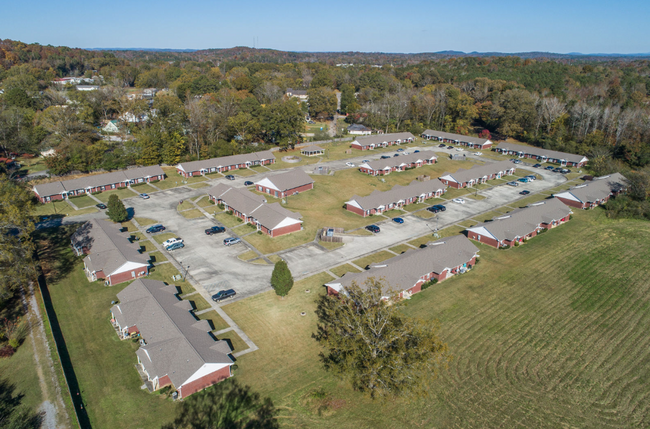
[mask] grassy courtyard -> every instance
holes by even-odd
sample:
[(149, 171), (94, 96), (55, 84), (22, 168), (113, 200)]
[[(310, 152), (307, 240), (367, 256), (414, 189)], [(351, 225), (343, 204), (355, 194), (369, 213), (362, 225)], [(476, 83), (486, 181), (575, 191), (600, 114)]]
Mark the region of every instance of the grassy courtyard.
[[(481, 262), (470, 273), (450, 279), (414, 296), (403, 309), (406, 314), (427, 320), (440, 319), (442, 336), (448, 343), (453, 359), (439, 378), (431, 382), (430, 397), (410, 400), (370, 401), (323, 370), (318, 360), (319, 349), (311, 335), (316, 330), (315, 299), (331, 276), (323, 273), (297, 282), (287, 298), (281, 300), (271, 291), (223, 307), (261, 349), (238, 358), (237, 378), (263, 395), (269, 395), (281, 411), (280, 420), (283, 427), (343, 428), (444, 427), (646, 427), (650, 418), (648, 414), (650, 340), (645, 329), (650, 323), (648, 308), (650, 267), (639, 261), (650, 255), (650, 227), (644, 221), (611, 221), (599, 210), (575, 213), (573, 221), (539, 236), (522, 246), (504, 251), (481, 245)], [(316, 401), (313, 393), (321, 388), (328, 400)]]

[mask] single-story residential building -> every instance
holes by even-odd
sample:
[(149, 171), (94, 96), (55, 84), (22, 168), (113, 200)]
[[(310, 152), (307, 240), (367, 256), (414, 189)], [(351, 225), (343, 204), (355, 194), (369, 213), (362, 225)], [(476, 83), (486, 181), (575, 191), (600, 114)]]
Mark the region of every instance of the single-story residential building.
[(534, 159), (540, 162), (547, 162), (556, 163), (565, 166), (570, 166), (580, 168), (587, 164), (588, 158), (584, 156), (540, 148), (505, 142), (500, 142), (495, 149), (498, 153), (515, 156), (519, 158), (529, 158)]
[(417, 153), (413, 153), (396, 157), (392, 157), (389, 159), (380, 159), (359, 164), (359, 170), (364, 173), (375, 176), (388, 174), (394, 171), (404, 171), (410, 168), (416, 168), (425, 165), (435, 164), (437, 161), (437, 156), (431, 151), (424, 151)]
[(41, 203), (65, 199), (69, 197), (104, 191), (114, 189), (127, 187), (134, 184), (145, 183), (163, 180), (165, 176), (163, 171), (160, 166), (147, 166), (101, 174), (85, 176), (80, 178), (46, 183), (34, 186), (33, 190)]
[(271, 151), (263, 151), (245, 154), (241, 154), (203, 160), (181, 163), (176, 167), (179, 174), (186, 178), (198, 175), (202, 175), (219, 172), (225, 172), (242, 168), (247, 168), (256, 165), (266, 165), (275, 163), (275, 157)]
[(102, 132), (103, 131), (107, 133), (116, 133), (120, 132), (120, 130), (119, 125), (117, 120), (108, 120), (110, 121), (106, 121), (106, 122), (102, 128)]
[(305, 156), (315, 156), (322, 155), (326, 152), (325, 151), (324, 149), (320, 147), (315, 145), (311, 145), (311, 146), (302, 147), (300, 150), (301, 154)]
[(347, 129), (349, 134), (354, 135), (361, 135), (363, 136), (372, 134), (372, 130), (369, 128), (361, 124), (353, 124), (347, 127)]
[(110, 286), (149, 275), (149, 257), (139, 252), (140, 246), (131, 242), (128, 233), (121, 233), (121, 224), (116, 224), (106, 220), (93, 219), (80, 226), (71, 237), (71, 244), (77, 256), (87, 255), (84, 259), (84, 270), (89, 281), (94, 281), (104, 279), (106, 284)]
[(222, 183), (208, 190), (208, 195), (215, 203), (224, 205), (227, 210), (231, 210), (235, 216), (256, 227), (258, 231), (261, 231), (272, 237), (275, 237), (286, 234), (299, 231), (303, 228), (300, 213), (290, 211), (284, 208), (277, 202), (268, 205), (262, 196), (253, 193), (244, 188), (234, 188)]
[(347, 210), (365, 217), (374, 214), (379, 214), (391, 209), (398, 208), (411, 203), (419, 203), (434, 197), (439, 197), (446, 192), (446, 187), (441, 181), (434, 179), (435, 180), (419, 181), (415, 180), (406, 186), (395, 185), (391, 190), (383, 192), (378, 190), (373, 191), (370, 195), (363, 197), (355, 196), (350, 200), (346, 202), (346, 208)]
[(583, 209), (593, 208), (607, 202), (611, 196), (615, 196), (625, 191), (627, 187), (627, 180), (621, 173), (615, 173), (610, 175), (598, 177), (579, 185), (554, 195), (558, 199), (570, 206)]
[(297, 98), (301, 101), (303, 102), (307, 102), (308, 101), (308, 97), (307, 90), (298, 90), (290, 88), (287, 88), (286, 93), (285, 93), (287, 97), (292, 98)]
[[(340, 278), (325, 284), (328, 294), (333, 295), (341, 293), (346, 294), (346, 288), (351, 286), (353, 282), (363, 289), (367, 279), (372, 278), (385, 281), (386, 285), (398, 292), (400, 298), (408, 298), (413, 294), (421, 291), (422, 285), (435, 279), (442, 281), (454, 275), (465, 272), (475, 265), (479, 249), (463, 235), (457, 235), (444, 238), (428, 244), (426, 248), (420, 249), (413, 249), (380, 263), (370, 265), (368, 270), (358, 273), (347, 273)], [(385, 299), (391, 298), (386, 294)]]
[(491, 221), (475, 225), (467, 230), (468, 238), (484, 243), (496, 248), (513, 246), (537, 235), (540, 231), (558, 226), (568, 221), (572, 212), (570, 208), (557, 199), (553, 198), (532, 204), (524, 208), (516, 209), (511, 212), (495, 218)]
[(449, 173), (445, 172), (439, 179), (444, 184), (454, 188), (459, 188), (470, 187), (480, 183), (484, 183), (489, 180), (501, 178), (503, 176), (515, 174), (516, 168), (515, 164), (509, 161), (499, 161), (501, 162), (489, 163), (482, 165), (476, 165), (469, 169), (460, 169), (453, 173)]
[(309, 190), (313, 189), (314, 180), (300, 168), (295, 168), (287, 172), (271, 176), (267, 176), (255, 183), (256, 191), (271, 195), (277, 198), (283, 198), (288, 195), (294, 195)]
[(421, 135), (421, 137), (428, 140), (434, 140), (446, 143), (452, 143), (476, 149), (487, 149), (491, 148), (493, 143), (488, 139), (468, 136), (440, 131), (427, 129)]
[(141, 279), (135, 281), (118, 293), (119, 303), (111, 307), (111, 321), (121, 339), (140, 337), (140, 346), (136, 353), (138, 364), (152, 391), (171, 385), (177, 392), (180, 398), (185, 398), (192, 394), (226, 379), (232, 376), (231, 368), (233, 364), (232, 351), (227, 341), (216, 339), (211, 332), (210, 323), (206, 320), (200, 320), (193, 315), (191, 302), (178, 297), (179, 289), (174, 285), (167, 285), (162, 281), (147, 279)]
[(378, 148), (386, 147), (414, 141), (415, 137), (409, 132), (404, 132), (400, 133), (382, 134), (356, 138), (351, 144), (351, 148), (362, 150), (372, 150)]

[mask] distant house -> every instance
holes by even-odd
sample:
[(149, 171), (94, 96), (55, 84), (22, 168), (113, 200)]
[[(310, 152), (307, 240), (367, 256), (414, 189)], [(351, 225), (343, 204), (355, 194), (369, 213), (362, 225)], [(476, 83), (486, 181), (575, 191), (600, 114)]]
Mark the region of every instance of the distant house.
[(351, 148), (362, 150), (372, 150), (378, 148), (386, 147), (414, 141), (415, 137), (409, 132), (401, 132), (403, 133), (382, 134), (363, 137), (360, 137), (354, 140), (351, 144)]
[(303, 147), (300, 150), (301, 154), (305, 156), (310, 156), (308, 157), (322, 155), (325, 153), (325, 150), (319, 146), (313, 145), (309, 146)]
[(285, 196), (298, 194), (298, 193), (313, 189), (314, 180), (300, 168), (296, 168), (287, 172), (265, 177), (255, 183), (256, 191), (271, 195), (277, 198), (284, 198)]
[(215, 203), (224, 205), (226, 209), (232, 211), (233, 215), (254, 226), (260, 231), (272, 237), (276, 237), (282, 235), (302, 230), (302, 222), (300, 213), (290, 211), (284, 208), (277, 202), (268, 205), (262, 196), (250, 192), (246, 189), (234, 188), (224, 184), (219, 184), (207, 191), (208, 195)]
[(421, 135), (421, 137), (428, 140), (434, 140), (446, 143), (453, 143), (475, 149), (490, 149), (493, 143), (488, 139), (486, 139), (439, 131), (427, 129)]
[(431, 151), (424, 151), (417, 153), (413, 153), (396, 157), (391, 157), (388, 159), (381, 159), (374, 161), (364, 162), (359, 165), (359, 170), (364, 173), (375, 176), (380, 175), (386, 175), (394, 171), (404, 171), (410, 168), (416, 168), (425, 165), (435, 164), (437, 161), (437, 156)]
[(157, 280), (144, 279), (133, 282), (116, 295), (120, 302), (111, 308), (112, 323), (121, 339), (136, 337), (140, 339), (140, 346), (136, 352), (138, 365), (146, 378), (146, 383), (152, 392), (171, 385), (178, 393), (179, 398), (185, 398), (192, 394), (226, 379), (232, 376), (231, 368), (233, 364), (232, 351), (227, 341), (216, 339), (210, 332), (212, 328), (207, 320), (199, 320), (193, 315), (190, 301), (180, 300), (178, 296), (179, 291), (177, 287)]
[(92, 91), (99, 90), (101, 86), (97, 85), (76, 85), (76, 87), (75, 87), (77, 91)]
[(549, 162), (559, 164), (563, 166), (582, 167), (587, 164), (588, 158), (584, 156), (551, 150), (505, 142), (500, 142), (495, 149), (497, 152), (508, 155), (512, 155), (521, 158), (527, 158), (534, 159), (540, 162)]
[(61, 200), (73, 196), (83, 195), (89, 193), (102, 192), (108, 190), (127, 187), (133, 184), (153, 182), (163, 180), (165, 175), (160, 166), (147, 166), (101, 174), (85, 176), (75, 179), (46, 183), (34, 186), (33, 190), (40, 202), (44, 203), (56, 200)]
[(570, 208), (556, 198), (532, 204), (525, 208), (516, 209), (509, 213), (496, 217), (492, 221), (478, 224), (466, 230), (469, 238), (496, 248), (513, 246), (515, 244), (536, 236), (540, 231), (558, 226), (568, 221), (572, 212)]
[(439, 179), (444, 184), (457, 189), (461, 188), (470, 187), (493, 179), (497, 179), (507, 175), (511, 175), (515, 173), (516, 169), (515, 165), (509, 161), (499, 161), (501, 162), (490, 163), (483, 165), (473, 167), (469, 169), (460, 169), (453, 173), (444, 173)]
[(366, 197), (354, 196), (345, 204), (347, 210), (365, 217), (370, 215), (379, 214), (395, 208), (400, 208), (405, 205), (422, 202), (430, 198), (439, 197), (446, 192), (446, 186), (438, 180), (429, 180), (427, 181), (413, 181), (407, 186), (395, 185), (391, 190), (383, 192), (376, 190)]
[(121, 224), (115, 224), (106, 220), (93, 219), (80, 226), (71, 237), (71, 245), (77, 255), (87, 255), (84, 259), (84, 270), (89, 281), (104, 280), (106, 284), (111, 286), (148, 275), (149, 263), (149, 256), (140, 253), (139, 245), (131, 243), (128, 233), (121, 233)]
[(583, 209), (593, 208), (599, 205), (604, 204), (608, 201), (610, 197), (615, 196), (625, 191), (627, 187), (627, 181), (625, 177), (619, 173), (615, 173), (611, 175), (598, 177), (581, 185), (576, 186), (566, 191), (558, 193), (553, 196), (570, 206)]
[[(350, 287), (353, 282), (363, 289), (366, 279), (373, 278), (384, 281), (387, 286), (398, 292), (400, 298), (409, 298), (412, 294), (420, 292), (423, 284), (433, 280), (442, 281), (455, 275), (466, 272), (474, 266), (480, 250), (463, 235), (457, 235), (444, 238), (429, 244), (424, 249), (413, 249), (380, 263), (373, 264), (365, 271), (358, 273), (348, 273), (337, 279), (325, 284), (328, 294), (333, 295), (341, 293), (346, 294), (346, 288)], [(389, 299), (388, 293), (384, 298)]]
[(373, 131), (369, 128), (361, 124), (353, 124), (347, 127), (347, 129), (349, 134), (354, 135), (371, 135)]
[(246, 168), (257, 165), (266, 165), (275, 163), (275, 157), (271, 151), (263, 151), (245, 154), (241, 154), (203, 160), (180, 163), (176, 168), (178, 173), (186, 178), (198, 175), (202, 175), (219, 172), (226, 172), (242, 168)]
[(306, 102), (308, 101), (308, 95), (306, 90), (298, 90), (290, 88), (288, 88), (285, 93), (287, 97), (292, 98), (297, 98), (301, 101)]
[(106, 121), (105, 125), (102, 127), (102, 131), (106, 132), (107, 133), (119, 133), (120, 131), (119, 124), (117, 120), (109, 120), (111, 121)]
[(144, 122), (148, 121), (149, 117), (146, 113), (139, 114), (137, 115), (131, 112), (126, 112), (120, 116), (119, 119), (125, 122), (132, 123), (137, 123)]

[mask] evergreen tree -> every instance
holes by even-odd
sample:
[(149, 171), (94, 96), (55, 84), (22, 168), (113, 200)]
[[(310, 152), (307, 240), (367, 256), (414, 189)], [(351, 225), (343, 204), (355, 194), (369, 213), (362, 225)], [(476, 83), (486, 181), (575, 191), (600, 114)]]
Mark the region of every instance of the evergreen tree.
[(110, 219), (114, 222), (123, 222), (128, 220), (128, 213), (124, 205), (117, 195), (113, 194), (109, 198), (107, 206), (108, 208), (107, 214)]
[(291, 289), (294, 283), (292, 275), (288, 267), (286, 262), (283, 260), (281, 260), (276, 263), (272, 274), (271, 283), (277, 295), (283, 297), (287, 295)]

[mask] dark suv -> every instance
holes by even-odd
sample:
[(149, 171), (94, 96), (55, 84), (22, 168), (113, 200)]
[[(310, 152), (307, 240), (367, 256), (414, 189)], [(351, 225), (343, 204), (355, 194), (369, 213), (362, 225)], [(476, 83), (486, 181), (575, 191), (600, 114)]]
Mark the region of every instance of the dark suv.
[(147, 229), (146, 230), (147, 233), (153, 233), (160, 232), (165, 230), (165, 227), (162, 225), (158, 224), (152, 226)]
[(205, 230), (205, 234), (208, 235), (216, 234), (225, 232), (225, 228), (223, 227), (218, 226), (214, 226)]
[(228, 298), (233, 298), (236, 294), (236, 292), (232, 289), (228, 289), (230, 290), (224, 290), (220, 291), (211, 297), (213, 301), (218, 302), (219, 302)]
[(440, 204), (434, 205), (426, 209), (429, 211), (433, 213), (436, 213), (447, 210), (445, 209), (447, 208), (443, 205)]
[(368, 231), (375, 233), (379, 233), (380, 232), (380, 228), (376, 225), (369, 225), (365, 227)]

